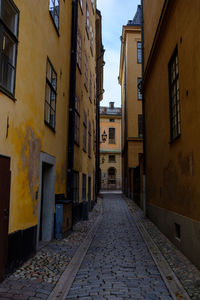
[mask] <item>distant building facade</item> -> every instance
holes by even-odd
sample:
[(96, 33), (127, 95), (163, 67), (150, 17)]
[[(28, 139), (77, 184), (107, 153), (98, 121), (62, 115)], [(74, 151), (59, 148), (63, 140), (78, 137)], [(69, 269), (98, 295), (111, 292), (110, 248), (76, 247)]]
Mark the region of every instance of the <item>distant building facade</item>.
[(199, 136), (200, 124), (199, 112), (200, 108), (199, 95), (200, 63), (198, 49), (200, 49), (200, 38), (198, 34), (200, 23), (199, 15), (200, 5), (199, 0), (189, 1), (166, 1), (155, 0), (153, 5), (149, 0), (143, 0), (144, 36), (144, 74), (143, 85), (145, 109), (145, 133), (146, 149), (145, 153), (146, 167), (146, 180), (147, 214), (176, 246), (195, 264), (200, 268), (200, 240), (199, 236), (200, 228), (200, 188), (199, 184), (200, 174), (199, 154), (200, 150)]
[(76, 53), (75, 70), (72, 85), (73, 90), (71, 94), (70, 111), (70, 123), (74, 129), (69, 128), (69, 134), (70, 142), (68, 154), (68, 160), (70, 164), (68, 171), (68, 198), (73, 201), (73, 222), (79, 221), (82, 217), (82, 208), (83, 202), (88, 204), (88, 208), (92, 210), (96, 197), (96, 191), (95, 187), (96, 177), (96, 144), (98, 144), (96, 130), (99, 122), (97, 110), (98, 104), (102, 97), (103, 82), (102, 78), (103, 70), (103, 66), (99, 67), (103, 58), (102, 47), (101, 24), (101, 13), (96, 8), (96, 1), (84, 1), (77, 1), (76, 11), (74, 13), (76, 17), (76, 21), (74, 25), (75, 30), (72, 34), (72, 40), (77, 41), (74, 45), (74, 53)]
[(121, 108), (114, 106), (114, 102), (110, 102), (109, 107), (100, 107), (100, 163), (101, 177), (100, 175), (101, 181), (101, 189), (106, 190), (121, 190), (122, 186), (121, 173)]
[(128, 22), (128, 24), (122, 28), (121, 45), (120, 67), (119, 74), (119, 82), (121, 86), (122, 117), (122, 180), (123, 192), (131, 198), (136, 197), (139, 202), (142, 185), (139, 163), (143, 152), (143, 133), (142, 98), (140, 88), (142, 69), (142, 55), (141, 32), (142, 15), (141, 6), (139, 5), (134, 18)]

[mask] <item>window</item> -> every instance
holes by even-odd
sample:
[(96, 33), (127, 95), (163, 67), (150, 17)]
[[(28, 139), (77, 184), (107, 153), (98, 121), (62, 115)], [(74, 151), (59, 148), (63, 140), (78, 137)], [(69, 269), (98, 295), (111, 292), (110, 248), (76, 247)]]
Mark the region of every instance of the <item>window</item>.
[(90, 71), (90, 75), (89, 86), (89, 98), (92, 103), (92, 75)]
[(178, 58), (178, 54), (177, 47), (170, 60), (169, 65), (169, 88), (170, 108), (170, 132), (171, 140), (173, 140), (179, 136), (180, 136), (181, 132), (180, 110), (180, 106), (179, 85), (179, 79)]
[(55, 129), (55, 122), (56, 104), (56, 97), (57, 79), (57, 75), (49, 59), (47, 59), (46, 81), (45, 103), (45, 121), (51, 128)]
[(142, 115), (138, 115), (138, 137), (141, 138), (143, 137), (143, 116)]
[(77, 96), (75, 99), (75, 130), (74, 139), (75, 143), (79, 145), (80, 135), (80, 100)]
[(87, 115), (85, 111), (84, 112), (83, 127), (83, 149), (86, 153), (87, 141)]
[(109, 144), (115, 144), (115, 128), (109, 128)]
[(93, 52), (93, 47), (94, 37), (92, 25), (90, 25), (90, 47), (92, 54)]
[(88, 156), (91, 157), (91, 123), (89, 120), (88, 129)]
[(79, 30), (78, 28), (77, 37), (77, 63), (78, 65), (80, 70), (81, 70), (82, 64), (82, 44), (81, 35)]
[(84, 80), (84, 84), (86, 89), (88, 90), (88, 59), (86, 55), (85, 56), (85, 67)]
[(141, 86), (142, 78), (137, 78), (137, 96), (138, 100), (142, 100)]
[(142, 63), (142, 43), (141, 42), (137, 42), (137, 63)]
[(86, 201), (86, 175), (84, 174), (82, 174), (82, 201)]
[(115, 122), (115, 119), (111, 119), (108, 121), (112, 122)]
[(116, 162), (115, 157), (115, 155), (109, 155), (109, 163), (111, 163)]
[(88, 6), (86, 3), (86, 30), (88, 34), (89, 37), (89, 13)]
[(79, 203), (79, 173), (74, 171), (73, 174), (73, 203)]
[(19, 12), (15, 5), (14, 5), (12, 1), (8, 0), (1, 0), (0, 3), (0, 87), (3, 92), (7, 93), (11, 96), (15, 95), (14, 94), (15, 81), (16, 69), (16, 59), (17, 49), (18, 39), (17, 41), (18, 33), (18, 26)]
[(58, 31), (59, 27), (59, 0), (49, 0), (49, 11), (52, 18), (55, 26)]

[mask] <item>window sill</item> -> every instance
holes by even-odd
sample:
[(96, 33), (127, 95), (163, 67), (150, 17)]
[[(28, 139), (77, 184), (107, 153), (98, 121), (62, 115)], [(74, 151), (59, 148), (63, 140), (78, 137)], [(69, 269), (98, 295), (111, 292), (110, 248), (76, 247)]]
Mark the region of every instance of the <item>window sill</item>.
[(4, 88), (1, 86), (0, 87), (0, 91), (8, 97), (15, 102), (18, 100), (13, 96), (15, 95), (12, 94)]
[(88, 39), (89, 41), (89, 31), (88, 33), (89, 29), (86, 27), (88, 26), (85, 27)]
[(44, 120), (45, 125), (55, 134), (56, 133), (55, 128), (52, 127), (48, 122)]
[(179, 135), (169, 141), (169, 144), (172, 144), (176, 141), (181, 137), (181, 134), (179, 134)]
[(78, 142), (74, 141), (74, 144), (78, 147), (80, 147), (80, 144)]
[(85, 88), (88, 93), (88, 88), (84, 82), (84, 84)]
[(77, 67), (79, 71), (80, 74), (82, 74), (81, 68), (80, 67), (78, 63), (77, 62)]

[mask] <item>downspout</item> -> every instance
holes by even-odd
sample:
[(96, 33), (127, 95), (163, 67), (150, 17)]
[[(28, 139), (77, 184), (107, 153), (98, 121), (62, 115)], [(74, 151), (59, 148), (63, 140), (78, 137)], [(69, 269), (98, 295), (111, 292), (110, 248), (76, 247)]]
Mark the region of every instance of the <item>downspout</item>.
[[(143, 123), (143, 209), (145, 216), (146, 214), (146, 139), (145, 120), (145, 102), (144, 91), (142, 87), (142, 100), (143, 98), (142, 105)], [(144, 28), (143, 9), (143, 0), (141, 0), (142, 14), (142, 32), (141, 36), (142, 44), (142, 79), (144, 76)]]
[(68, 163), (68, 167), (67, 174), (68, 172), (67, 185), (67, 199), (73, 201), (73, 179), (74, 157), (74, 145), (75, 123), (75, 108), (76, 86), (76, 71), (77, 49), (77, 39), (78, 17), (78, 0), (73, 0), (72, 3), (72, 22), (71, 43), (71, 58), (70, 79), (70, 89), (69, 110), (69, 116), (68, 137), (68, 157), (67, 155)]

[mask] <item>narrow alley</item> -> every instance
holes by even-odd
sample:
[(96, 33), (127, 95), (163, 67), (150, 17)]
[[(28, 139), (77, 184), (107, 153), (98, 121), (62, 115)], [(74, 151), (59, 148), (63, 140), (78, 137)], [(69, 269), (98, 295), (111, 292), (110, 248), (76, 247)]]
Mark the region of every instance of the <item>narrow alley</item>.
[(99, 299), (150, 299), (161, 299), (166, 300), (171, 298), (158, 270), (132, 218), (125, 202), (120, 194), (104, 194), (104, 215), (95, 237), (88, 251), (66, 299)]

